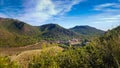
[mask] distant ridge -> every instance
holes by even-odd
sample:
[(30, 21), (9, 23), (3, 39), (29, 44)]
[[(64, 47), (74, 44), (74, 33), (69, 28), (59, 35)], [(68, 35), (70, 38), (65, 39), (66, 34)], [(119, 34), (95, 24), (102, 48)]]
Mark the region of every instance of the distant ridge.
[(94, 36), (98, 36), (104, 34), (105, 31), (100, 30), (93, 27), (91, 27), (86, 25), (84, 26), (76, 26), (72, 28), (69, 29), (75, 32), (84, 36), (88, 36), (89, 37)]
[(100, 35), (104, 33), (104, 31), (99, 30), (95, 28), (87, 26), (77, 26), (73, 28), (69, 29), (65, 29), (65, 28), (57, 24), (47, 24), (39, 26), (32, 26), (28, 24), (27, 24), (24, 22), (14, 19), (4, 18), (0, 18), (0, 46), (23, 46), (36, 43), (37, 42), (41, 40), (48, 40), (52, 41), (65, 40), (69, 40), (74, 38), (81, 39), (82, 39), (87, 36), (91, 36), (90, 37), (94, 35)]

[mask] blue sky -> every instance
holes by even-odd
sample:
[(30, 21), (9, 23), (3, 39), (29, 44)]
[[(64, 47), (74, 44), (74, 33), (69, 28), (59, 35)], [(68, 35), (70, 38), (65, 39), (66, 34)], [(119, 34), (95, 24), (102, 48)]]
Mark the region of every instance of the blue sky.
[(0, 0), (0, 17), (9, 18), (19, 19), (20, 20), (32, 25), (37, 26), (44, 24), (51, 23), (56, 23), (66, 28), (70, 28), (75, 26), (78, 25), (87, 25), (98, 28), (98, 29), (107, 30), (115, 27), (119, 25), (120, 25), (120, 0)]

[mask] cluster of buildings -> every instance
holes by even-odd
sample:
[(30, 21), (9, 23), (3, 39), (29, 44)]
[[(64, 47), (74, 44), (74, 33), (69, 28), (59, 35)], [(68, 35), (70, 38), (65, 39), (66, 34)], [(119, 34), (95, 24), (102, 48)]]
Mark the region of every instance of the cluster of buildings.
[(80, 40), (73, 38), (73, 39), (66, 41), (57, 41), (58, 44), (68, 44), (73, 45), (82, 43), (80, 41)]

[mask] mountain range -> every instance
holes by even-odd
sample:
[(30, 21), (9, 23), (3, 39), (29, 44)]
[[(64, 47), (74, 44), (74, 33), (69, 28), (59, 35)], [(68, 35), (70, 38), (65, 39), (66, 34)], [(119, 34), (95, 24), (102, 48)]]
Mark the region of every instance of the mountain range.
[(4, 18), (0, 18), (0, 46), (23, 46), (35, 43), (41, 40), (53, 40), (51, 41), (60, 40), (69, 40), (75, 38), (80, 39), (84, 39), (86, 37), (90, 37), (102, 35), (104, 32), (104, 31), (97, 29), (93, 27), (87, 26), (76, 26), (72, 28), (68, 29), (65, 28), (57, 24), (47, 24), (39, 26), (34, 26), (27, 24), (24, 22), (14, 19)]

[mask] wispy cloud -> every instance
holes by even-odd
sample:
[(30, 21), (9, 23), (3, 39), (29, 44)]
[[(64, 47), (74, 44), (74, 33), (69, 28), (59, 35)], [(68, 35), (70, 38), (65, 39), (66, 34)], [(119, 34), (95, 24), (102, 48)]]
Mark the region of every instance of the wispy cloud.
[(88, 19), (90, 20), (91, 24), (92, 25), (97, 26), (95, 27), (101, 28), (105, 30), (109, 29), (107, 28), (112, 28), (118, 25), (120, 25), (120, 4), (118, 3), (107, 3), (103, 4), (97, 5), (93, 8), (93, 11), (99, 11), (102, 13), (96, 14), (95, 14), (89, 17)]
[(52, 2), (56, 5), (56, 9), (61, 13), (59, 14), (64, 14), (66, 12), (70, 11), (73, 6), (81, 2), (86, 1), (84, 0), (54, 0), (54, 2)]
[[(14, 18), (27, 22), (30, 24), (34, 25), (38, 25), (42, 23), (43, 22), (45, 22), (50, 19), (54, 17), (55, 16), (64, 15), (64, 13), (69, 12), (73, 6), (83, 1), (84, 0), (63, 0), (65, 1), (61, 0), (18, 0), (18, 2), (21, 1), (23, 1), (22, 5), (20, 5), (20, 6), (16, 8), (16, 7), (12, 5), (13, 6), (7, 6), (2, 9), (5, 11), (4, 14), (0, 12), (2, 17), (4, 17), (4, 15), (7, 17)], [(6, 4), (8, 3), (3, 3)], [(10, 11), (7, 10), (9, 9)], [(12, 2), (11, 0), (10, 2)], [(14, 2), (13, 3), (14, 5)]]
[(100, 11), (108, 11), (106, 12), (111, 11), (116, 11), (120, 10), (120, 4), (118, 3), (106, 3), (104, 4), (96, 5), (93, 10)]
[(88, 17), (89, 24), (92, 26), (96, 27), (100, 29), (106, 30), (111, 29), (119, 25), (120, 25), (120, 14), (110, 13), (101, 13), (99, 14), (93, 15)]
[[(77, 25), (87, 25), (98, 28), (98, 29), (105, 30), (111, 29), (119, 25), (120, 25), (120, 14), (112, 13), (100, 13), (98, 14), (90, 15), (79, 17), (80, 16), (72, 17), (62, 17), (58, 19), (56, 20), (58, 21), (54, 21), (65, 27), (69, 28), (73, 27)], [(72, 24), (69, 24), (70, 23)]]

